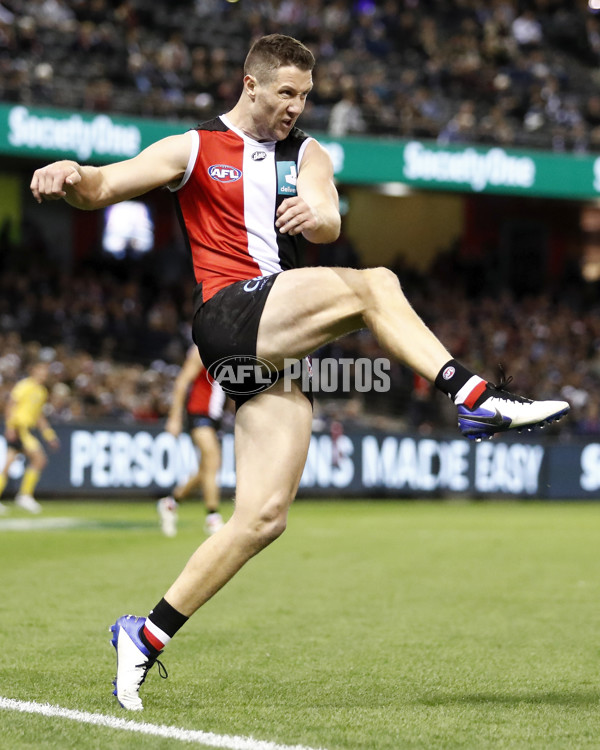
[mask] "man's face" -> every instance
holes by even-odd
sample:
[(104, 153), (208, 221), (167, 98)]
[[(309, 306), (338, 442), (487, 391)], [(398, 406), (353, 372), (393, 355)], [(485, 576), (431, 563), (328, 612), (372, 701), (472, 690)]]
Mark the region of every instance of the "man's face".
[(46, 363), (38, 363), (32, 368), (31, 375), (38, 383), (44, 384), (48, 380), (49, 374), (49, 365)]
[(310, 71), (304, 71), (292, 66), (285, 66), (277, 69), (274, 76), (269, 80), (261, 84), (252, 76), (246, 76), (254, 96), (252, 115), (256, 132), (260, 140), (281, 140), (287, 137), (304, 108), (308, 94), (312, 87), (312, 76)]

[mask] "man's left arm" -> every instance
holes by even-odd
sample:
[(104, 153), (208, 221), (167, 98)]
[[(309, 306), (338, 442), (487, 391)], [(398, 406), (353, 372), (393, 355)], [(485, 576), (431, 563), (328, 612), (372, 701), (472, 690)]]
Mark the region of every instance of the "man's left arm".
[(46, 442), (55, 450), (60, 446), (60, 442), (54, 430), (47, 419), (44, 415), (40, 415), (37, 424), (37, 426)]
[(300, 167), (297, 179), (297, 195), (284, 200), (278, 208), (276, 224), (280, 232), (295, 235), (302, 233), (307, 240), (313, 243), (329, 243), (335, 241), (339, 235), (341, 223), (338, 194), (334, 182), (332, 161), (326, 150), (316, 141), (312, 140), (307, 146)]

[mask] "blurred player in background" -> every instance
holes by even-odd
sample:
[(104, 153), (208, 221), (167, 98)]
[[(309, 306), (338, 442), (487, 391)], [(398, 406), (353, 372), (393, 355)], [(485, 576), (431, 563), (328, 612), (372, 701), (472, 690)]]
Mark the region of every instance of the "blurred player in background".
[[(46, 385), (49, 373), (49, 364), (44, 362), (38, 362), (32, 366), (29, 376), (19, 381), (10, 393), (5, 413), (5, 434), (7, 442), (7, 451), (5, 464), (0, 476), (0, 497), (8, 481), (8, 472), (15, 458), (21, 453), (25, 455), (27, 463), (15, 502), (16, 506), (35, 514), (41, 513), (42, 507), (34, 498), (34, 492), (42, 472), (46, 466), (48, 459), (40, 441), (32, 434), (31, 430), (38, 429), (47, 443), (55, 450), (60, 446), (57, 436), (42, 411), (48, 397)], [(2, 506), (5, 512), (7, 506)]]
[(210, 378), (201, 360), (197, 347), (193, 346), (189, 350), (184, 364), (174, 384), (171, 406), (165, 430), (177, 437), (185, 427), (189, 431), (195, 446), (200, 450), (198, 471), (183, 484), (178, 486), (167, 496), (157, 502), (162, 531), (166, 536), (173, 537), (177, 532), (177, 504), (188, 497), (197, 487), (201, 487), (207, 514), (204, 531), (210, 535), (216, 533), (224, 524), (219, 512), (220, 494), (217, 477), (221, 459), (220, 443), (218, 435), (225, 399), (225, 393), (218, 382)]

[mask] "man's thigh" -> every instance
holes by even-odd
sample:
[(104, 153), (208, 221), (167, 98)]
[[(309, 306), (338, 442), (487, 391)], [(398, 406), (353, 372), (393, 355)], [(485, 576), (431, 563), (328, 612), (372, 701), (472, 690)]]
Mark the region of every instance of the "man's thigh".
[(342, 268), (311, 267), (287, 271), (278, 275), (266, 301), (259, 324), (257, 342), (257, 354), (281, 367), (285, 358), (295, 357), (300, 358), (314, 351), (326, 343), (348, 333), (365, 327), (363, 316), (365, 301), (368, 295), (364, 271)]
[(194, 428), (191, 434), (193, 441), (200, 451), (202, 462), (207, 458), (209, 463), (214, 463), (214, 461), (219, 459), (220, 453), (220, 443), (216, 432), (214, 428), (209, 426), (203, 426)]
[(43, 448), (39, 440), (26, 428), (21, 428), (18, 432), (23, 451), (30, 460), (37, 454), (44, 453)]

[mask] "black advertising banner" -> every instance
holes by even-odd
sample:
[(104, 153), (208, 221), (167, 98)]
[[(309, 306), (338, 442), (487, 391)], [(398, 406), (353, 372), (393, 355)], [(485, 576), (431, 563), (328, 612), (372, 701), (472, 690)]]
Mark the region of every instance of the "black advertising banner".
[[(313, 433), (298, 496), (415, 497), (496, 497), (500, 496), (539, 499), (600, 499), (600, 442), (562, 442), (513, 436), (497, 437), (491, 441), (475, 443), (454, 435), (425, 436), (357, 430), (333, 437), (327, 433)], [(55, 453), (48, 451), (49, 462), (38, 487), (38, 497), (159, 497), (197, 470), (198, 456), (188, 434), (174, 438), (159, 426), (86, 424), (56, 426), (62, 447)], [(235, 470), (233, 435), (226, 432), (222, 437), (222, 461), (220, 480), (225, 496), (234, 494)], [(23, 460), (17, 460), (11, 469), (7, 497), (17, 489), (23, 470)], [(6, 440), (0, 436), (0, 463), (5, 462)]]

